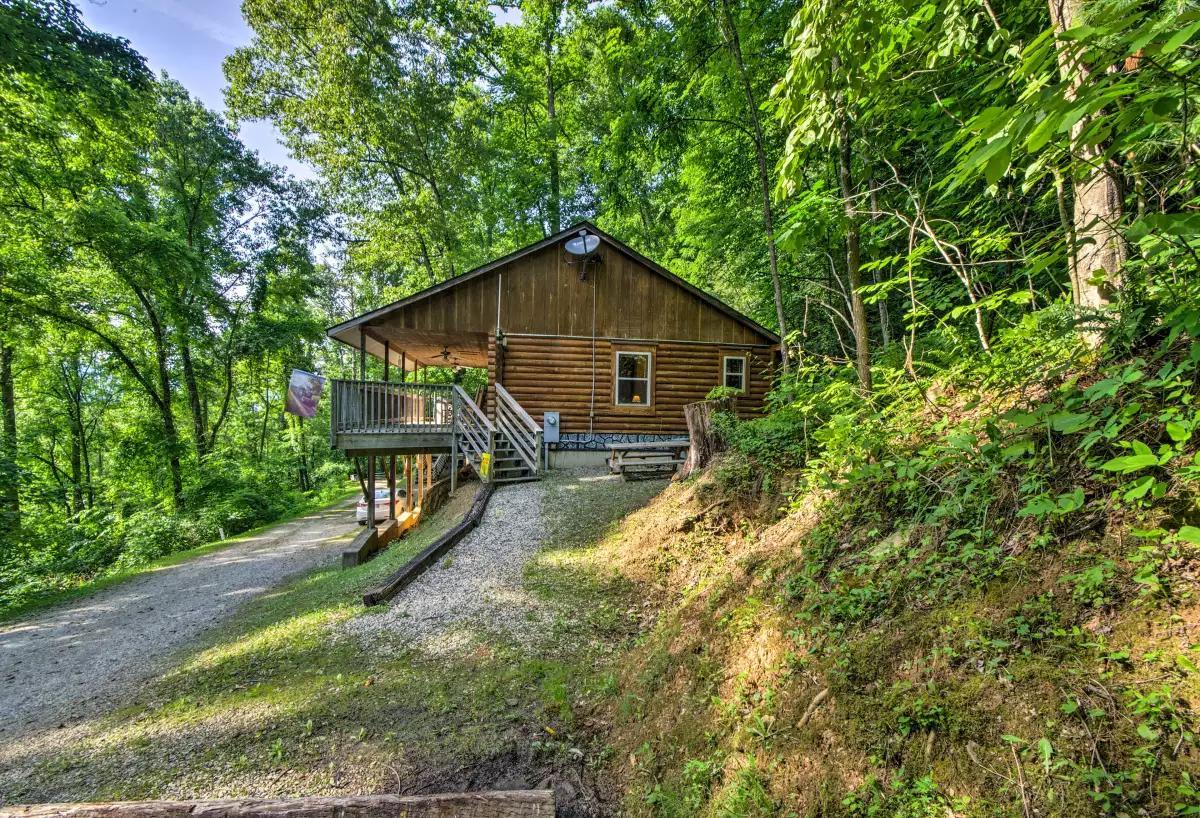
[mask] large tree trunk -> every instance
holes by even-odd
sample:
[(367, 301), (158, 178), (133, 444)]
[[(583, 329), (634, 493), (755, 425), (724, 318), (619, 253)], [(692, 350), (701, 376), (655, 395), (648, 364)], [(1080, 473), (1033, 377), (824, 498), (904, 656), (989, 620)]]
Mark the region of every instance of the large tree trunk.
[(71, 500), (71, 514), (80, 514), (84, 509), (84, 495), (83, 478), (82, 449), (79, 438), (79, 432), (78, 428), (73, 428), (70, 446), (70, 474), (72, 495)]
[[(1110, 304), (1121, 285), (1121, 269), (1126, 259), (1126, 249), (1119, 227), (1123, 214), (1123, 194), (1118, 178), (1110, 164), (1104, 161), (1101, 147), (1079, 144), (1078, 137), (1089, 124), (1089, 118), (1083, 117), (1071, 128), (1072, 150), (1076, 163), (1089, 168), (1083, 176), (1075, 175), (1073, 182), (1073, 211), (1071, 228), (1068, 232), (1069, 262), (1073, 299), (1077, 307), (1086, 310), (1100, 309)], [(1080, 58), (1077, 44), (1060, 39), (1058, 54), (1061, 78), (1067, 86), (1067, 98), (1074, 98), (1080, 88), (1088, 82), (1092, 70)], [(1056, 34), (1061, 34), (1076, 25), (1085, 0), (1049, 0), (1049, 12)], [(1100, 341), (1098, 333), (1090, 332), (1084, 335), (1094, 344)]]
[(17, 467), (16, 411), (13, 364), (14, 350), (9, 346), (0, 344), (0, 413), (2, 417), (0, 424), (0, 531), (18, 528), (20, 521), (20, 506)]
[(838, 167), (839, 185), (847, 220), (846, 237), (846, 261), (848, 285), (850, 293), (852, 328), (855, 340), (856, 368), (862, 389), (866, 392), (872, 391), (872, 385), (869, 331), (865, 304), (860, 291), (862, 284), (860, 238), (860, 222), (855, 202), (851, 170), (852, 154), (849, 116), (843, 114), (839, 126)]
[(156, 403), (159, 410), (163, 431), (163, 442), (166, 449), (171, 482), (171, 498), (173, 510), (178, 511), (184, 507), (179, 436), (172, 409), (172, 387), (165, 339), (162, 327), (157, 321), (153, 321), (158, 383), (158, 399)]
[(714, 455), (724, 449), (724, 444), (715, 431), (712, 424), (712, 416), (717, 411), (732, 411), (732, 401), (728, 399), (701, 401), (685, 405), (684, 412), (689, 433), (690, 445), (688, 456), (677, 473), (676, 479), (683, 479), (708, 465)]
[(180, 331), (179, 338), (181, 360), (193, 429), (194, 446), (198, 460), (203, 461), (207, 456), (209, 452), (207, 429), (207, 417), (202, 405), (202, 401), (191, 353), (190, 344), (186, 337), (186, 331)]
[(772, 198), (772, 182), (765, 149), (765, 141), (759, 114), (759, 108), (740, 46), (740, 39), (728, 0), (721, 0), (722, 23), (728, 48), (737, 70), (747, 107), (747, 112), (752, 124), (760, 188), (762, 193), (764, 229), (767, 243), (769, 267), (780, 335), (783, 340), (780, 346), (782, 372), (789, 371), (790, 361), (786, 339), (787, 331), (781, 283), (778, 268), (778, 257), (775, 237)]

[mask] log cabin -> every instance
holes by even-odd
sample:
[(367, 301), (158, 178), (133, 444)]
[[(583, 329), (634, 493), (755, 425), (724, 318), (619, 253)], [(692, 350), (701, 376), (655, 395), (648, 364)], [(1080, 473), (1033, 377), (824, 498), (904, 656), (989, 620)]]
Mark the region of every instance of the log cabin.
[[(535, 478), (549, 458), (570, 452), (603, 452), (610, 443), (659, 441), (687, 435), (683, 405), (703, 399), (717, 385), (738, 391), (738, 411), (747, 416), (759, 412), (775, 375), (779, 336), (585, 221), (561, 232), (419, 292), (331, 327), (327, 335), (358, 351), (360, 379), (333, 381), (331, 443), (353, 455), (392, 455), (416, 452), (445, 452), (469, 461), (483, 477), (498, 480)], [(414, 383), (414, 373), (426, 367), (486, 367), (487, 394), (473, 397), (454, 385)], [(367, 356), (383, 361), (384, 381), (366, 381)]]

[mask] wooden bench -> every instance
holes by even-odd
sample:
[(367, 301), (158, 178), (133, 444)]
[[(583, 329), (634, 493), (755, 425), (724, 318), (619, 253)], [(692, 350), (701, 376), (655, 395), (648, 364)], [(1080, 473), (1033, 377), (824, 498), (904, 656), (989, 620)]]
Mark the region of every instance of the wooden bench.
[(690, 445), (689, 439), (673, 439), (662, 441), (627, 443), (612, 443), (607, 446), (610, 452), (607, 462), (611, 473), (620, 474), (623, 480), (646, 479), (672, 474), (686, 459), (686, 452)]

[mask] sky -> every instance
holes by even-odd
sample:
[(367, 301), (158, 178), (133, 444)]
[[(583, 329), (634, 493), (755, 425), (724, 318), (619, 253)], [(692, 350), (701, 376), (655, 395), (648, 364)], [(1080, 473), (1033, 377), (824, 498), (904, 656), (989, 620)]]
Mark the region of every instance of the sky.
[[(126, 38), (146, 59), (150, 68), (157, 74), (165, 71), (210, 109), (225, 112), (224, 91), (227, 84), (222, 69), (223, 59), (237, 47), (250, 43), (252, 33), (240, 13), (241, 0), (75, 0), (89, 28)], [(263, 159), (286, 168), (299, 178), (312, 178), (316, 174), (310, 166), (291, 157), (282, 144), (279, 131), (269, 122), (244, 122), (239, 125), (240, 139)], [(493, 13), (499, 23), (514, 23), (520, 20), (520, 11), (493, 7)]]
[[(225, 109), (223, 93), (226, 84), (221, 63), (236, 47), (249, 43), (252, 33), (240, 14), (240, 0), (75, 0), (89, 28), (126, 38), (146, 59), (150, 68), (157, 74), (165, 71), (208, 107), (222, 113)], [(285, 167), (299, 178), (310, 178), (315, 174), (309, 166), (291, 157), (280, 142), (280, 135), (272, 124), (265, 122), (244, 122), (239, 125), (239, 134), (243, 142), (265, 160)]]

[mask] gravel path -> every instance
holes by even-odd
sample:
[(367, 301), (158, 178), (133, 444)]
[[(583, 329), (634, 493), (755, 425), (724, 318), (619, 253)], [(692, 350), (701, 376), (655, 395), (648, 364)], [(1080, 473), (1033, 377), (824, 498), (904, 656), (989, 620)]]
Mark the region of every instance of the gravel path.
[(432, 567), (399, 594), (381, 613), (356, 617), (345, 624), (345, 633), (373, 645), (377, 650), (389, 643), (377, 637), (393, 636), (393, 647), (417, 647), (430, 654), (447, 654), (470, 646), (479, 627), (502, 632), (522, 642), (542, 630), (544, 609), (523, 586), (523, 570), (527, 561), (541, 549), (546, 534), (541, 511), (549, 482), (506, 484), (497, 488), (479, 525), (451, 550), (439, 565)]
[(203, 631), (228, 618), (240, 605), (290, 576), (337, 559), (342, 546), (330, 542), (356, 530), (352, 506), (346, 503), (276, 526), (230, 546), (178, 564), (156, 569), (85, 598), (0, 626), (0, 746), (36, 730), (64, 725), (117, 703), (121, 694), (156, 672), (170, 654)]

